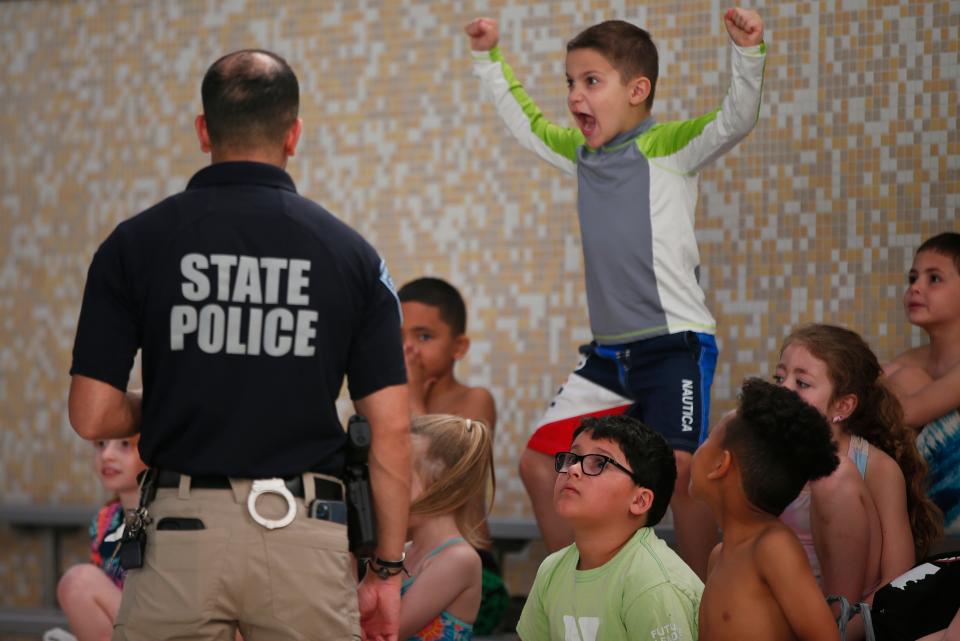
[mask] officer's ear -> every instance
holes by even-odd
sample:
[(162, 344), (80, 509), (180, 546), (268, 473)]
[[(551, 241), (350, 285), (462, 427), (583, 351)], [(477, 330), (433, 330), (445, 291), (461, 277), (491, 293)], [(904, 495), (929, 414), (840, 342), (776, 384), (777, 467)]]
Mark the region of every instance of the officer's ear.
[(204, 153), (211, 153), (211, 147), (210, 138), (205, 117), (202, 113), (195, 118), (195, 128), (200, 145), (201, 151)]
[(284, 152), (286, 157), (290, 157), (294, 156), (302, 131), (302, 118), (298, 117), (288, 130), (284, 139)]

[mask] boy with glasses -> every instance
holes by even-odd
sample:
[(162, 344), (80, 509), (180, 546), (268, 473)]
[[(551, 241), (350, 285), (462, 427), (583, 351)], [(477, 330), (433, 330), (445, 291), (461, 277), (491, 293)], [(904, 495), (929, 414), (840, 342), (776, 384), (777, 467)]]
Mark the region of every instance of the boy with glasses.
[(697, 616), (703, 585), (699, 578), (653, 531), (669, 504), (676, 477), (676, 465), (672, 449), (661, 435), (637, 420), (623, 415), (584, 419), (575, 432), (570, 451), (555, 454), (555, 468), (558, 474), (554, 489), (553, 506), (574, 532), (574, 543), (550, 555), (542, 562), (518, 624), (518, 635), (525, 641), (544, 639), (575, 639), (579, 641), (613, 641), (639, 639), (689, 641), (697, 638)]

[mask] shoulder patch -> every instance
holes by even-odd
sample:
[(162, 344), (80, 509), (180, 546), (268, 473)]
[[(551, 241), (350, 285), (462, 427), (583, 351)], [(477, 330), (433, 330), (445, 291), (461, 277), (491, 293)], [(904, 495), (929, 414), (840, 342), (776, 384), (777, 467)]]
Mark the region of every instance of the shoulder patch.
[(403, 322), (402, 307), (391, 276), (385, 262), (381, 257), (379, 269), (379, 279), (381, 282), (388, 290), (396, 302), (401, 326)]

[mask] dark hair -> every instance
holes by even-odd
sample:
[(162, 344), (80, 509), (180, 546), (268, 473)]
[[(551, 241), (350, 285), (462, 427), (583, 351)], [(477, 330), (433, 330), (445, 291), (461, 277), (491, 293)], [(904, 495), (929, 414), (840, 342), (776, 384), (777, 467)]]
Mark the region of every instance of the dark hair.
[(825, 417), (793, 391), (752, 377), (744, 382), (739, 398), (739, 404), (735, 415), (727, 425), (722, 446), (733, 453), (739, 465), (744, 493), (752, 505), (776, 517), (796, 498), (806, 482), (830, 475), (838, 466), (837, 446)]
[(846, 328), (824, 324), (810, 324), (794, 330), (784, 341), (781, 352), (791, 344), (798, 344), (807, 349), (814, 358), (824, 362), (833, 390), (831, 402), (849, 394), (857, 396), (857, 406), (841, 427), (847, 432), (861, 437), (893, 458), (901, 469), (906, 483), (907, 507), (917, 558), (923, 558), (930, 545), (942, 535), (942, 517), (939, 510), (927, 495), (927, 465), (916, 446), (915, 435), (904, 423), (902, 407), (897, 399), (887, 388), (881, 379), (883, 370), (876, 356), (859, 334)]
[(638, 76), (644, 76), (649, 79), (651, 86), (645, 104), (648, 110), (652, 109), (658, 75), (658, 54), (655, 44), (647, 31), (628, 22), (620, 20), (608, 20), (592, 26), (581, 32), (567, 43), (567, 53), (577, 49), (592, 49), (601, 54), (619, 72), (623, 85)]
[(227, 54), (213, 63), (204, 76), (201, 89), (204, 114), (212, 146), (246, 149), (265, 144), (272, 145), (282, 143), (284, 136), (298, 116), (299, 102), (299, 87), (295, 74), (283, 58), (269, 51), (250, 49)]
[(917, 250), (917, 254), (924, 251), (932, 251), (948, 257), (952, 259), (958, 272), (960, 272), (960, 233), (954, 232), (943, 232), (924, 241)]
[(440, 317), (451, 329), (455, 336), (463, 335), (466, 331), (466, 307), (463, 299), (457, 289), (447, 282), (439, 278), (431, 277), (422, 277), (409, 282), (402, 286), (398, 292), (400, 302), (417, 302), (438, 308)]
[(598, 440), (609, 440), (615, 442), (623, 452), (633, 473), (633, 480), (638, 486), (650, 489), (654, 497), (645, 525), (651, 527), (660, 522), (669, 504), (677, 476), (676, 463), (673, 449), (660, 434), (637, 419), (624, 415), (609, 415), (597, 418), (592, 417), (584, 418), (574, 433), (574, 440), (583, 432), (588, 432), (591, 437)]

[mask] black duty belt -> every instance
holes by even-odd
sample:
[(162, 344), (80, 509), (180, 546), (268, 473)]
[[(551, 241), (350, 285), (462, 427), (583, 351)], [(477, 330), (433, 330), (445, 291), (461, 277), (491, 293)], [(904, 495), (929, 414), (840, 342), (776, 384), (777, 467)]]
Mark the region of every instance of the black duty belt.
[[(313, 477), (316, 499), (343, 501), (343, 490), (341, 484), (331, 480), (318, 477)], [(190, 480), (190, 487), (194, 489), (231, 489), (229, 478), (225, 476), (209, 475), (191, 475)], [(181, 474), (170, 470), (160, 470), (157, 475), (156, 488), (179, 488)], [(282, 478), (284, 484), (294, 497), (305, 498), (303, 475)]]

